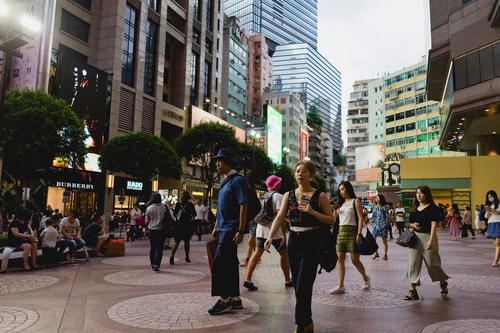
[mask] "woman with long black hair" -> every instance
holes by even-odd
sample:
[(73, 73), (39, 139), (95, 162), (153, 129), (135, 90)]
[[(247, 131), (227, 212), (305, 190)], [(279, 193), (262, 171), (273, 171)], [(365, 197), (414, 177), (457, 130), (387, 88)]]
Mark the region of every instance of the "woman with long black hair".
[(422, 260), (425, 264), (429, 275), (433, 282), (439, 281), (441, 289), (441, 296), (444, 297), (448, 295), (448, 284), (446, 280), (449, 278), (442, 268), (440, 259), (437, 235), (436, 235), (439, 224), (439, 210), (434, 202), (430, 188), (426, 186), (419, 186), (415, 193), (412, 212), (410, 214), (410, 223), (409, 227), (413, 229), (417, 238), (417, 241), (414, 247), (409, 248), (409, 255), (408, 264), (406, 272), (406, 279), (410, 284), (410, 288), (408, 294), (403, 298), (406, 300), (418, 300), (419, 298), (416, 287), (420, 285), (420, 279)]
[(190, 193), (186, 191), (182, 191), (180, 201), (176, 205), (174, 210), (174, 214), (177, 220), (177, 224), (174, 232), (174, 236), (175, 244), (172, 250), (170, 260), (170, 264), (174, 266), (174, 260), (175, 254), (182, 240), (184, 243), (185, 256), (185, 260), (187, 263), (191, 263), (190, 256), (190, 240), (193, 233), (195, 224), (194, 219), (196, 216), (196, 211), (193, 203), (189, 202), (192, 198)]
[(500, 253), (500, 208), (499, 199), (497, 193), (493, 190), (487, 191), (486, 198), (485, 206), (486, 212), (486, 217), (488, 220), (487, 237), (492, 239), (495, 246), (495, 255), (493, 263), (490, 265), (493, 267), (499, 267)]
[(352, 262), (363, 278), (363, 290), (369, 290), (370, 286), (370, 278), (366, 273), (363, 263), (360, 260), (360, 255), (356, 247), (362, 242), (362, 232), (365, 221), (362, 205), (356, 197), (352, 184), (348, 181), (343, 181), (339, 186), (340, 197), (339, 206), (334, 211), (335, 220), (339, 216), (340, 222), (340, 227), (336, 247), (338, 256), (337, 265), (338, 285), (329, 294), (345, 294), (344, 282), (345, 276), (345, 265), (346, 253), (350, 253)]
[[(372, 212), (372, 225), (373, 227), (372, 234), (374, 238), (381, 237), (384, 247), (384, 256), (381, 258), (384, 260), (389, 260), (387, 255), (388, 251), (388, 243), (387, 239), (388, 235), (388, 229), (393, 227), (388, 223), (389, 215), (385, 207), (386, 206), (386, 202), (385, 198), (382, 194), (378, 194), (375, 198), (375, 205)], [(377, 250), (372, 257), (372, 259), (379, 258), (379, 254)]]
[(277, 215), (273, 222), (269, 235), (264, 245), (264, 249), (268, 252), (272, 244), (274, 235), (282, 228), (287, 212), (290, 216), (291, 230), (288, 242), (289, 260), (296, 299), (295, 311), (296, 333), (314, 332), (311, 307), (313, 286), (316, 276), (320, 252), (319, 247), (320, 241), (324, 232), (330, 232), (330, 226), (335, 220), (327, 196), (311, 186), (311, 180), (315, 172), (314, 164), (309, 161), (299, 161), (295, 167), (295, 178), (298, 184), (298, 188), (284, 194), (281, 206)]

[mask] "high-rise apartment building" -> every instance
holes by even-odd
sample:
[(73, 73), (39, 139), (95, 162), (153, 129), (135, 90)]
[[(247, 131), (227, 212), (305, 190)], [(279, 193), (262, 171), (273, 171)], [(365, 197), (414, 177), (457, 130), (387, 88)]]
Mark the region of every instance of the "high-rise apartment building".
[(428, 101), (425, 89), (426, 85), (427, 63), (425, 59), (419, 63), (391, 74), (384, 77), (385, 109), (385, 154), (401, 153), (404, 158), (437, 156), (449, 156), (454, 154), (443, 151), (439, 148), (440, 124), (439, 103)]
[(227, 110), (221, 113), (222, 118), (232, 124), (241, 128), (245, 128), (245, 119), (247, 111), (247, 95), (248, 85), (247, 81), (248, 75), (248, 52), (247, 37), (240, 27), (238, 18), (234, 16), (229, 17), (225, 16), (224, 22), (222, 72), (222, 93), (221, 106)]
[(306, 113), (305, 108), (298, 94), (285, 91), (273, 91), (268, 89), (264, 91), (263, 99), (265, 104), (270, 104), (274, 108), (281, 111), (283, 118), (282, 142), (284, 147), (288, 147), (290, 151), (287, 155), (286, 163), (291, 166), (295, 165), (300, 160), (307, 156), (306, 152), (307, 150), (307, 139), (303, 143), (302, 132), (308, 132), (307, 128)]
[(359, 80), (354, 82), (353, 86), (353, 90), (350, 95), (347, 114), (347, 159), (346, 164), (348, 172), (348, 178), (351, 182), (355, 180), (355, 151), (356, 147), (368, 145), (368, 129), (369, 125), (368, 104), (368, 85), (371, 80)]
[(254, 119), (261, 118), (262, 114), (263, 97), (263, 93), (266, 88), (269, 89), (272, 85), (272, 60), (268, 53), (268, 48), (265, 37), (264, 35), (251, 35), (246, 31), (244, 31), (247, 36), (248, 48), (248, 85), (247, 114)]
[(317, 48), (318, 24), (318, 7), (317, 0), (280, 0), (266, 1), (244, 0), (225, 0), (225, 11), (228, 16), (237, 16), (240, 20), (241, 26), (253, 34), (262, 34), (266, 36), (271, 53), (274, 51), (277, 45), (283, 45), (295, 43), (306, 43), (315, 49)]
[(368, 144), (376, 144), (385, 143), (385, 104), (384, 81), (383, 77), (373, 80), (368, 83)]
[(342, 151), (341, 127), (340, 123), (341, 111), (341, 75), (337, 68), (326, 59), (315, 49), (307, 44), (290, 44), (278, 46), (272, 58), (273, 64), (273, 89), (299, 93), (301, 99), (308, 111), (314, 106), (317, 110), (323, 122), (323, 131), (330, 135), (332, 140), (332, 150), (338, 152)]
[[(94, 98), (84, 99), (75, 97), (75, 105), (89, 112), (84, 115), (87, 123), (93, 126), (101, 126), (104, 134), (96, 140), (103, 140), (140, 131), (162, 136), (171, 141), (181, 134), (189, 124), (189, 113), (192, 107), (204, 108), (212, 113), (219, 111), (214, 105), (220, 103), (222, 44), (223, 1), (208, 0), (148, 1), (63, 0), (51, 3), (55, 6), (51, 12), (54, 30), (47, 33), (50, 39), (27, 45), (22, 51), (45, 49), (46, 53), (41, 56), (51, 60), (51, 83), (49, 91), (57, 96), (65, 95), (67, 89), (74, 86), (66, 74), (78, 70), (73, 80), (84, 78), (82, 85), (75, 89), (86, 88), (101, 91), (103, 84), (98, 77), (108, 76), (110, 81), (104, 83), (106, 94), (105, 102), (96, 106), (87, 104), (94, 102)], [(134, 181), (135, 186), (127, 188), (128, 178), (116, 176), (105, 188), (104, 180), (107, 174), (97, 168), (81, 170), (58, 169), (58, 179), (49, 187), (48, 200), (53, 208), (58, 208), (65, 213), (75, 209), (84, 217), (97, 210), (109, 213), (115, 210), (127, 209), (150, 195), (153, 184)], [(21, 87), (39, 87), (26, 84), (30, 79), (32, 62), (40, 57), (28, 56), (13, 64), (11, 85)], [(32, 11), (36, 13), (46, 10), (47, 1), (34, 1)], [(160, 177), (159, 188), (175, 187)], [(70, 192), (69, 201), (63, 203), (63, 192)], [(47, 24), (43, 29), (51, 29), (52, 24)], [(49, 80), (37, 76), (36, 80)]]

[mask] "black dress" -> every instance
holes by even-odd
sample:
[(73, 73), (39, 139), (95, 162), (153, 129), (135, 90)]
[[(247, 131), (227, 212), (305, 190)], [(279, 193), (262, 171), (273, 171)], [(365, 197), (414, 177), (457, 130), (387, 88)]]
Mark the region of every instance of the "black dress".
[(183, 203), (178, 202), (175, 207), (174, 212), (177, 222), (174, 233), (174, 237), (176, 242), (180, 242), (182, 240), (186, 241), (190, 239), (194, 231), (194, 217), (196, 216), (196, 212), (195, 208), (193, 204), (189, 202)]
[(21, 244), (26, 243), (30, 243), (30, 239), (22, 238), (14, 236), (13, 231), (12, 233), (12, 228), (16, 228), (18, 229), (18, 233), (24, 234), (29, 233), (29, 231), (27, 223), (21, 223), (17, 220), (15, 220), (10, 223), (9, 227), (8, 232), (7, 246), (12, 247), (19, 247)]

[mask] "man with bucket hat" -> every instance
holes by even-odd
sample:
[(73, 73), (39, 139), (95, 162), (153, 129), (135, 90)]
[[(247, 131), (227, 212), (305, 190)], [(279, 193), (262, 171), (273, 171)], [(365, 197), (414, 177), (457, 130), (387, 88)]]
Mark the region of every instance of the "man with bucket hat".
[(215, 160), (217, 171), (224, 176), (219, 189), (216, 222), (213, 235), (218, 237), (217, 245), (214, 257), (212, 280), (212, 296), (219, 296), (220, 298), (214, 306), (208, 310), (209, 314), (214, 315), (219, 315), (234, 310), (243, 309), (240, 297), (239, 282), (239, 262), (237, 256), (237, 245), (242, 242), (247, 219), (248, 187), (244, 177), (234, 169), (237, 165), (232, 152), (228, 149), (222, 147), (212, 159)]

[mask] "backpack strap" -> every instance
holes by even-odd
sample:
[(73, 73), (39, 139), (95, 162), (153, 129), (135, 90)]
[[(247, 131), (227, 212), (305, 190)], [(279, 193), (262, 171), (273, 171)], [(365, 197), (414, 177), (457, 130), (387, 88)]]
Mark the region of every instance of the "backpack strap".
[(274, 212), (273, 201), (272, 199), (275, 192), (271, 192), (270, 196), (267, 197), (265, 202), (264, 205), (268, 205), (266, 207), (267, 212), (269, 215), (270, 216), (274, 216)]
[(310, 201), (311, 205), (312, 208), (316, 210), (321, 211), (321, 207), (319, 205), (319, 198), (321, 194), (321, 191), (316, 189), (312, 196)]

